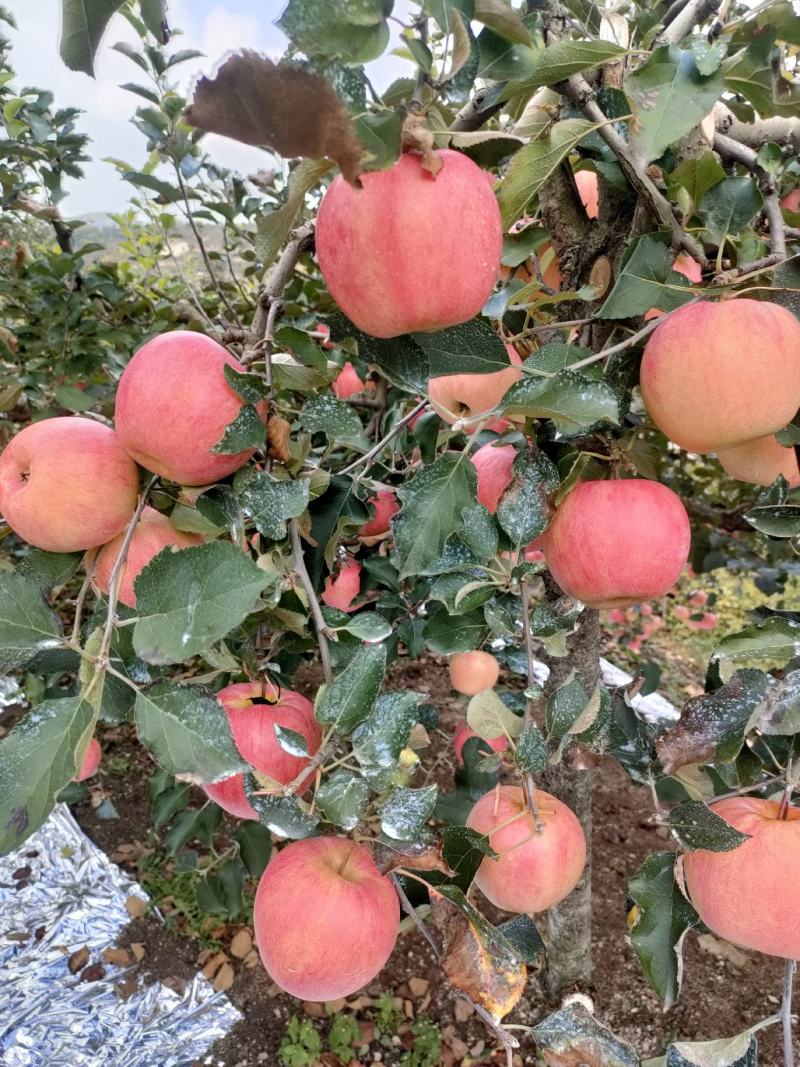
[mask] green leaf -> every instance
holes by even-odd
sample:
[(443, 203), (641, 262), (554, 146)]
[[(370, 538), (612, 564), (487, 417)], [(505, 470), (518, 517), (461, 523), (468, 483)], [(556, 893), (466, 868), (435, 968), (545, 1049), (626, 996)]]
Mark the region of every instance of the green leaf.
[(78, 696), (44, 701), (31, 710), (0, 741), (0, 852), (1, 856), (15, 849), (44, 823), (51, 811), (61, 790), (75, 777), (89, 740), (95, 719), (95, 711), (88, 702)]
[(301, 424), (311, 433), (323, 433), (332, 441), (345, 442), (363, 439), (363, 428), (356, 409), (351, 405), (329, 394), (322, 394), (310, 398), (303, 406), (299, 416)]
[(727, 42), (723, 40), (718, 40), (712, 44), (706, 36), (695, 35), (689, 41), (690, 50), (694, 58), (699, 74), (703, 76), (710, 76), (718, 70), (727, 52)]
[(510, 388), (503, 399), (500, 409), (504, 414), (521, 414), (531, 418), (552, 419), (559, 433), (566, 435), (581, 433), (598, 422), (603, 421), (617, 425), (619, 421), (619, 400), (609, 384), (589, 378), (576, 371), (564, 370), (550, 377), (527, 376)]
[(669, 175), (670, 182), (681, 186), (688, 191), (691, 201), (691, 209), (692, 213), (696, 212), (702, 198), (707, 191), (724, 179), (726, 173), (715, 154), (709, 150), (699, 156), (687, 159)]
[(505, 229), (524, 213), (528, 203), (563, 160), (581, 140), (599, 127), (585, 119), (569, 118), (555, 123), (551, 128), (548, 136), (523, 146), (512, 158), (498, 194), (498, 199)]
[(478, 569), (467, 571), (455, 571), (438, 577), (431, 586), (429, 598), (443, 603), (452, 616), (471, 612), (494, 596), (495, 587), (486, 572)]
[(723, 852), (733, 850), (749, 839), (751, 835), (740, 832), (701, 801), (689, 800), (678, 805), (670, 811), (668, 819), (670, 829), (680, 848), (684, 851), (703, 849), (715, 852)]
[(798, 107), (798, 90), (788, 80), (783, 79), (785, 90), (779, 104), (776, 100), (773, 85), (772, 61), (773, 55), (773, 35), (768, 33), (758, 35), (748, 46), (725, 61), (722, 66), (726, 89), (749, 100), (762, 119), (777, 115), (796, 116)]
[(255, 879), (260, 878), (266, 868), (272, 849), (271, 836), (267, 828), (252, 820), (248, 820), (242, 823), (241, 827), (234, 835), (234, 839), (239, 846), (240, 857), (251, 876)]
[(365, 779), (351, 772), (344, 770), (337, 770), (321, 784), (316, 794), (316, 803), (325, 820), (349, 832), (355, 829), (361, 819), (369, 798), (369, 787)]
[[(275, 339), (277, 344), (288, 349), (303, 365), (322, 370), (326, 369), (327, 361), (325, 353), (318, 342), (305, 331), (291, 326), (283, 326), (275, 333)], [(262, 379), (256, 375), (251, 375), (259, 382), (263, 385)], [(250, 397), (244, 398), (254, 402)]]
[(590, 699), (580, 679), (574, 673), (549, 696), (547, 701), (545, 719), (548, 733), (559, 738), (572, 731), (581, 718), (589, 703)]
[[(232, 366), (226, 364), (223, 369), (225, 381), (244, 402), (251, 405), (258, 405), (270, 393), (263, 378), (257, 374), (238, 371)], [(261, 442), (263, 444), (263, 423)], [(319, 351), (318, 346), (314, 347)]]
[(665, 150), (690, 132), (706, 116), (722, 93), (723, 85), (722, 71), (717, 70), (707, 76), (702, 75), (691, 52), (681, 50), (672, 44), (655, 50), (644, 64), (626, 76), (622, 87), (630, 102), (635, 118), (629, 133), (630, 144), (636, 155), (645, 162), (659, 158)]
[(757, 728), (762, 734), (790, 736), (800, 732), (800, 671), (792, 671), (781, 678), (766, 692), (763, 700), (754, 710), (746, 728), (747, 734)]
[(394, 766), (403, 750), (408, 744), (412, 728), (418, 719), (421, 695), (413, 692), (383, 692), (378, 698), (372, 711), (352, 732), (353, 754), (365, 771), (390, 768)]
[(624, 263), (622, 270), (599, 313), (601, 319), (623, 319), (642, 315), (655, 306), (664, 312), (671, 311), (694, 297), (685, 277), (671, 269), (672, 255), (667, 245), (651, 236), (646, 235), (637, 239)]
[(24, 664), (37, 652), (62, 647), (61, 626), (58, 618), (46, 605), (38, 582), (22, 574), (0, 571), (0, 670), (9, 671)]
[(665, 1011), (675, 1004), (680, 990), (682, 971), (682, 943), (687, 932), (699, 924), (699, 918), (676, 884), (674, 875), (675, 853), (669, 851), (652, 854), (642, 865), (630, 883), (628, 892), (635, 905), (629, 918), (630, 939), (650, 983), (661, 999)]
[(284, 751), (293, 756), (300, 758), (309, 758), (309, 753), (306, 738), (301, 734), (296, 731), (274, 724), (274, 731), (279, 745)]
[(453, 618), (444, 607), (430, 613), (424, 627), (423, 634), (426, 645), (434, 653), (440, 655), (448, 655), (458, 652), (473, 651), (481, 642), (486, 630), (484, 615), (479, 610)]
[(493, 689), (487, 689), (471, 697), (467, 709), (467, 722), (470, 728), (484, 740), (490, 741), (500, 736), (508, 736), (515, 740), (521, 733), (523, 728), (523, 719), (508, 708)]
[(484, 505), (476, 502), (461, 510), (463, 525), (458, 534), (459, 538), (476, 558), (482, 561), (487, 561), (496, 554), (498, 547), (498, 532), (494, 520)]
[(94, 76), (94, 58), (101, 39), (113, 15), (123, 6), (124, 0), (61, 0), (61, 33), (59, 49), (62, 60), (69, 69)]
[(474, 18), (508, 41), (525, 45), (531, 43), (530, 33), (518, 12), (514, 10), (508, 0), (474, 0)]
[(340, 733), (348, 733), (368, 716), (374, 707), (385, 674), (387, 654), (385, 644), (361, 646), (344, 669), (332, 682), (319, 690), (315, 707), (315, 714), (318, 721), (324, 725), (333, 725)]
[(284, 203), (271, 211), (260, 213), (256, 218), (255, 252), (265, 270), (272, 264), (289, 235), (304, 204), (306, 195), (334, 165), (333, 161), (328, 159), (315, 160), (303, 159), (290, 172)]
[(197, 838), (209, 847), (214, 833), (222, 819), (222, 810), (213, 804), (199, 809), (192, 809), (185, 812), (177, 819), (165, 836), (164, 841), (169, 855), (174, 856), (191, 838)]
[(245, 795), (259, 816), (260, 823), (275, 835), (290, 839), (301, 839), (313, 835), (319, 822), (319, 816), (311, 816), (305, 811), (296, 797), (289, 796), (258, 794), (259, 784), (252, 774), (245, 774)]
[[(167, 17), (167, 5), (166, 0), (139, 0), (139, 9), (144, 23), (147, 28), (160, 44), (165, 45), (167, 41), (164, 29)], [(203, 53), (195, 53), (199, 56)]]
[(287, 536), (287, 520), (301, 516), (308, 506), (310, 483), (307, 478), (288, 481), (279, 481), (270, 474), (250, 467), (238, 472), (234, 480), (234, 490), (244, 513), (251, 518), (262, 535), (273, 540), (281, 540)]
[(707, 231), (719, 243), (729, 234), (737, 234), (747, 226), (763, 207), (763, 197), (754, 178), (749, 176), (727, 177), (703, 194), (698, 210)]
[(428, 377), (468, 374), (486, 374), (508, 369), (511, 364), (506, 347), (486, 319), (474, 318), (456, 326), (441, 331), (426, 333), (417, 333), (410, 335), (428, 359)]
[(534, 454), (526, 451), (517, 455), (512, 467), (512, 481), (501, 499), (496, 512), (499, 525), (516, 545), (526, 545), (545, 531), (549, 520), (548, 496), (559, 487), (559, 477), (557, 469), (544, 453), (538, 451)]
[(800, 506), (795, 504), (758, 506), (751, 509), (744, 515), (744, 519), (759, 532), (776, 539), (789, 539), (800, 535)]
[(250, 404), (244, 404), (240, 409), (235, 419), (227, 425), (222, 438), (210, 451), (217, 454), (235, 454), (264, 446), (266, 438), (266, 427), (255, 407)]
[(248, 766), (235, 747), (225, 711), (215, 698), (194, 686), (182, 686), (167, 682), (161, 682), (137, 694), (134, 712), (135, 722), (139, 738), (151, 752), (159, 764), (172, 775), (191, 775), (196, 782), (214, 783), (246, 770)]
[(496, 860), (497, 854), (491, 847), (488, 836), (484, 835), (473, 829), (461, 826), (447, 826), (442, 829), (442, 856), (456, 874), (455, 883), (463, 892), (467, 892), (483, 859), (488, 856)]
[(392, 635), (392, 626), (384, 617), (376, 612), (363, 612), (351, 617), (346, 625), (340, 628), (367, 643), (379, 643)]
[(535, 723), (531, 722), (525, 727), (517, 740), (515, 755), (515, 765), (524, 773), (539, 774), (545, 769), (548, 759), (547, 745), (540, 729)]
[(612, 1031), (594, 1018), (581, 1003), (575, 1003), (552, 1014), (532, 1028), (532, 1032), (538, 1048), (548, 1062), (570, 1064), (594, 1063), (603, 1067), (639, 1067), (639, 1057), (631, 1046), (617, 1038)]
[(185, 661), (221, 639), (258, 607), (260, 593), (272, 580), (233, 544), (213, 542), (176, 551), (165, 548), (140, 572), (135, 582), (139, 618), (134, 628), (133, 645), (138, 655), (148, 663), (176, 663)]
[(290, 0), (277, 24), (297, 47), (306, 54), (339, 57), (348, 64), (364, 63), (377, 58), (382, 54), (389, 40), (389, 30), (385, 18), (385, 0), (340, 0), (334, 5), (323, 4), (316, 0)]
[[(80, 553), (52, 553), (33, 548), (17, 567), (17, 575), (33, 583), (42, 591), (60, 587), (67, 583), (80, 566), (83, 558)], [(0, 615), (5, 599), (2, 592), (0, 591)], [(0, 590), (3, 588), (2, 576), (0, 576)]]
[[(183, 194), (180, 188), (149, 174), (133, 171), (126, 171), (120, 175), (123, 180), (127, 181), (137, 187), (147, 189), (157, 194), (158, 202), (162, 204), (178, 203), (183, 200)], [(192, 198), (195, 194), (190, 190), (189, 194)]]
[(527, 966), (535, 966), (546, 951), (544, 942), (533, 920), (528, 915), (520, 914), (502, 923), (498, 927), (499, 933), (504, 937)]
[(377, 112), (366, 112), (356, 117), (354, 121), (356, 134), (366, 154), (366, 169), (371, 171), (386, 169), (396, 161), (401, 152), (402, 114), (398, 111), (388, 110)]
[(74, 412), (80, 412), (90, 410), (96, 402), (95, 398), (91, 396), (87, 396), (85, 392), (76, 387), (65, 384), (61, 384), (56, 386), (53, 392), (56, 400), (60, 406)]
[(430, 465), (422, 468), (397, 492), (403, 506), (393, 521), (393, 527), (400, 578), (423, 573), (426, 567), (441, 555), (449, 538), (462, 527), (462, 510), (474, 502), (477, 491), (477, 478), (475, 467), (463, 453), (446, 453)]
[(515, 94), (535, 89), (541, 86), (550, 86), (566, 79), (572, 75), (604, 64), (626, 53), (626, 49), (614, 43), (598, 40), (562, 40), (549, 45), (542, 53), (534, 74), (521, 82), (513, 82), (512, 89)]
[(738, 667), (758, 665), (765, 661), (767, 667), (776, 662), (782, 665), (797, 655), (800, 648), (800, 624), (789, 619), (773, 617), (747, 627), (743, 630), (727, 636), (721, 640), (713, 654), (713, 658), (718, 664), (722, 680), (727, 681)]
[(396, 788), (380, 806), (381, 830), (389, 838), (400, 841), (416, 841), (427, 836), (426, 824), (432, 816), (438, 794), (438, 787), (434, 784), (419, 789), (405, 788)]

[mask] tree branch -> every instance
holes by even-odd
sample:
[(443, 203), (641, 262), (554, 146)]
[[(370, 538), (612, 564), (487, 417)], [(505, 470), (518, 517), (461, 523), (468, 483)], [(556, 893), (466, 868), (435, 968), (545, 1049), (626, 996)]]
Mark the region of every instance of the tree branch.
[(665, 27), (656, 39), (655, 45), (676, 44), (683, 40), (692, 30), (695, 25), (701, 24), (711, 15), (716, 13), (722, 0), (689, 0), (680, 5), (680, 9), (670, 16), (673, 11), (678, 5), (673, 5), (666, 14), (664, 21)]
[(728, 136), (741, 144), (756, 150), (769, 142), (777, 143), (791, 148), (795, 154), (800, 154), (800, 117), (775, 117), (760, 119), (753, 123), (742, 122), (722, 101), (714, 105), (714, 113), (716, 128), (719, 133)]
[(245, 365), (252, 360), (267, 335), (270, 321), (270, 310), (274, 301), (281, 298), (284, 290), (291, 280), (301, 255), (313, 247), (315, 227), (315, 220), (310, 220), (290, 233), (290, 238), (281, 255), (271, 270), (259, 298), (255, 314), (250, 329), (250, 339), (246, 345), (242, 361)]
[(459, 111), (450, 128), (454, 132), (470, 132), (478, 129), (502, 109), (502, 102), (496, 102), (484, 108), (484, 102), (489, 94), (489, 87), (478, 88), (470, 99)]

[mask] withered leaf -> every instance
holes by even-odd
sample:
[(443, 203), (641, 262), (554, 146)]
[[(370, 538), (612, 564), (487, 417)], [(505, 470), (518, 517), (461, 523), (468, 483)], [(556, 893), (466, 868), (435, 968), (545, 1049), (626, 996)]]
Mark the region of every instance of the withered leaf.
[(442, 157), (435, 152), (435, 138), (428, 126), (427, 121), (423, 115), (417, 112), (410, 111), (403, 124), (402, 133), (402, 142), (408, 148), (421, 154), (421, 166), (434, 177), (438, 174), (443, 164)]
[(289, 441), (291, 426), (284, 418), (273, 416), (268, 420), (267, 427), (268, 457), (285, 463), (290, 458)]
[(433, 921), (441, 936), (443, 951), (441, 966), (450, 983), (488, 1011), (498, 1022), (513, 1010), (524, 991), (527, 975), (527, 968), (505, 937), (470, 904), (463, 892), (453, 885), (429, 889)]
[(68, 967), (71, 974), (75, 974), (85, 967), (89, 960), (90, 956), (88, 946), (84, 946), (71, 954), (68, 961)]
[(609, 1029), (594, 1019), (584, 1006), (576, 1003), (549, 1016), (533, 1028), (534, 1039), (548, 1067), (638, 1067), (640, 1061), (637, 1055), (629, 1045), (617, 1039)]
[(266, 147), (286, 158), (304, 157), (314, 159), (329, 157), (336, 161), (347, 181), (358, 185), (362, 149), (348, 111), (329, 82), (321, 76), (300, 68), (275, 64), (267, 57), (249, 50), (234, 54), (224, 62), (214, 78), (202, 77), (196, 87), (193, 100), (186, 113), (186, 121), (202, 130), (227, 136), (247, 144)]
[(382, 874), (387, 874), (396, 869), (401, 868), (412, 870), (439, 871), (449, 877), (455, 877), (456, 873), (448, 864), (442, 854), (441, 844), (427, 844), (420, 841), (408, 844), (398, 843), (399, 847), (395, 848), (382, 844), (375, 845), (374, 854), (375, 862)]

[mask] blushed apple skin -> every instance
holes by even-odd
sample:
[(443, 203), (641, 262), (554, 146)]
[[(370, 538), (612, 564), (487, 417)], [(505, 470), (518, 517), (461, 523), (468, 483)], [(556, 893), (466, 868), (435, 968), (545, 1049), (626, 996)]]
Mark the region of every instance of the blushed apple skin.
[(695, 851), (684, 854), (683, 862), (685, 883), (691, 901), (703, 921), (713, 933), (742, 947), (788, 959), (800, 959), (800, 809), (790, 805), (785, 820), (778, 820), (779, 803), (758, 798), (742, 796), (725, 799), (711, 805), (711, 810), (750, 838), (735, 849), (727, 852)]
[(773, 436), (751, 441), (731, 449), (723, 450), (718, 453), (718, 458), (724, 470), (732, 477), (740, 481), (763, 486), (771, 485), (779, 475), (783, 476), (792, 488), (800, 486), (800, 470), (795, 449), (782, 446)]
[[(178, 530), (167, 516), (146, 505), (133, 533), (119, 583), (118, 597), (121, 602), (131, 607), (136, 607), (135, 579), (144, 568), (163, 548), (170, 546), (179, 549), (201, 544), (204, 540), (201, 535)], [(85, 562), (86, 569), (92, 573), (92, 583), (95, 589), (104, 594), (108, 593), (111, 574), (125, 536), (124, 531), (95, 552), (88, 553)]]
[(516, 449), (511, 445), (504, 445), (489, 441), (476, 450), (470, 458), (477, 471), (477, 499), (492, 515), (496, 512), (502, 497), (512, 480), (512, 467), (517, 455)]
[(586, 170), (581, 170), (576, 172), (574, 176), (580, 197), (588, 218), (593, 220), (598, 218), (599, 211), (598, 188), (598, 177), (594, 171)]
[[(457, 724), (453, 741), (455, 755), (458, 766), (463, 766), (463, 747), (469, 739), (480, 736), (470, 728), (466, 720), (462, 719)], [(493, 752), (505, 752), (508, 745), (508, 738), (502, 734), (489, 740), (484, 739), (483, 743), (489, 747)]]
[[(482, 834), (488, 834), (491, 846), (500, 859), (484, 858), (474, 880), (488, 900), (504, 911), (529, 914), (547, 910), (568, 896), (580, 880), (586, 861), (586, 842), (580, 822), (568, 806), (542, 789), (536, 791), (536, 799), (543, 828), (541, 833), (535, 833), (533, 818), (527, 807), (523, 790), (516, 786), (501, 786), (480, 797), (468, 817), (467, 826)], [(507, 823), (494, 833), (492, 827)]]
[(93, 420), (76, 416), (48, 419), (29, 424), (10, 441), (0, 457), (0, 513), (17, 535), (35, 547), (46, 551), (66, 553), (94, 548), (112, 539), (125, 528), (136, 508), (139, 485), (139, 471), (113, 430)]
[(332, 391), (338, 399), (347, 399), (364, 391), (366, 387), (364, 382), (360, 378), (352, 362), (348, 361), (331, 384)]
[(361, 527), (359, 537), (375, 537), (385, 533), (389, 530), (392, 516), (400, 510), (399, 503), (394, 492), (390, 490), (380, 490), (377, 494), (369, 499), (368, 503), (374, 507), (375, 515)]
[(357, 610), (352, 604), (355, 598), (359, 595), (361, 566), (357, 560), (351, 558), (343, 566), (336, 577), (330, 575), (326, 578), (321, 599), (328, 606), (346, 612)]
[(781, 209), (792, 212), (800, 212), (800, 187), (797, 187), (789, 192), (781, 201)]
[[(692, 257), (684, 253), (680, 253), (676, 258), (673, 264), (672, 269), (687, 278), (692, 284), (697, 285), (702, 284), (702, 269), (698, 263)], [(644, 321), (646, 322), (663, 316), (664, 312), (658, 308), (651, 308), (644, 316)]]
[[(294, 756), (284, 750), (278, 742), (274, 727), (278, 725), (301, 734), (306, 739), (309, 755), (313, 756), (321, 744), (322, 730), (314, 717), (313, 706), (303, 695), (283, 688), (280, 693), (268, 682), (265, 699), (277, 701), (272, 704), (252, 703), (262, 698), (262, 686), (260, 681), (233, 684), (216, 694), (227, 715), (235, 745), (242, 757), (258, 771), (285, 785), (293, 781), (309, 762), (308, 758)], [(244, 793), (244, 774), (237, 774), (220, 782), (202, 785), (206, 794), (228, 813), (242, 819), (258, 819), (258, 815)], [(296, 792), (302, 794), (311, 784), (315, 773), (311, 770)]]
[[(182, 485), (207, 485), (226, 477), (241, 467), (254, 454), (255, 448), (229, 455), (212, 452), (228, 425), (236, 419), (244, 403), (224, 379), (225, 364), (240, 372), (245, 369), (228, 351), (212, 339), (196, 332), (179, 330), (159, 335), (146, 342), (134, 355), (123, 371), (116, 396), (115, 417), (117, 432), (125, 449), (143, 468)], [(264, 401), (257, 407), (262, 420), (266, 421), (266, 407)]]
[(398, 935), (399, 901), (388, 877), (379, 873), (369, 850), (347, 839), (335, 837), (313, 837), (288, 844), (270, 862), (260, 880), (254, 904), (255, 938), (263, 964), (272, 979), (289, 994), (307, 1001), (330, 1001), (351, 995), (375, 978), (391, 956)]
[(80, 769), (75, 777), (75, 781), (82, 782), (95, 774), (100, 764), (102, 756), (102, 751), (99, 741), (93, 737), (89, 743), (86, 755)]
[(502, 370), (486, 374), (459, 374), (435, 377), (429, 380), (428, 391), (433, 407), (444, 421), (451, 425), (459, 419), (472, 417), (495, 408), (509, 389), (524, 376), (519, 368), (522, 363), (521, 357), (511, 345), (505, 345), (512, 365)]
[(581, 482), (564, 498), (542, 539), (545, 561), (553, 577), (564, 592), (595, 608), (624, 607), (661, 596), (674, 585), (687, 561), (691, 537), (688, 515), (679, 497), (665, 486), (644, 478)]
[(435, 152), (443, 164), (435, 178), (422, 167), (420, 155), (406, 152), (388, 169), (361, 175), (362, 189), (356, 189), (339, 176), (330, 185), (323, 198), (317, 218), (316, 246), (320, 269), (333, 299), (358, 328), (376, 337), (387, 338), (411, 332), (436, 331), (464, 322), (479, 313), (492, 291), (498, 274), (502, 249), (502, 225), (498, 205), (486, 173), (463, 154), (447, 149)]
[(474, 650), (469, 652), (457, 653), (450, 657), (448, 667), (451, 683), (453, 688), (464, 695), (472, 696), (487, 689), (493, 688), (499, 678), (499, 663), (491, 654), (481, 650)]
[(696, 452), (718, 451), (773, 434), (791, 422), (800, 404), (800, 323), (789, 310), (778, 305), (741, 297), (718, 302), (702, 301), (679, 308), (660, 323), (647, 342), (640, 370), (640, 384), (643, 400), (652, 420), (665, 435), (682, 448)]

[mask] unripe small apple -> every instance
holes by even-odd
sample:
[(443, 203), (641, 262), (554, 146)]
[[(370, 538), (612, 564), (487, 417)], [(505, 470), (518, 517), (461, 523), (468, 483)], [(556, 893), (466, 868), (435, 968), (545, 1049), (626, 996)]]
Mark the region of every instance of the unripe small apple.
[(580, 880), (586, 862), (586, 842), (580, 822), (569, 807), (545, 791), (537, 789), (536, 798), (542, 829), (537, 833), (522, 788), (515, 786), (500, 786), (479, 798), (468, 817), (467, 826), (481, 834), (488, 834), (491, 847), (500, 855), (498, 859), (487, 857), (482, 861), (475, 879), (476, 884), (491, 903), (505, 911), (530, 914), (547, 910), (568, 896)]
[(392, 517), (401, 509), (394, 492), (390, 490), (379, 490), (377, 494), (369, 499), (368, 503), (374, 507), (374, 516), (361, 527), (359, 534), (361, 538), (372, 538), (377, 537), (389, 531)]
[(773, 435), (748, 442), (730, 449), (722, 450), (718, 453), (718, 458), (725, 472), (737, 480), (757, 485), (767, 486), (772, 484), (779, 475), (784, 477), (792, 488), (800, 486), (800, 470), (798, 463), (796, 450), (792, 447), (783, 447)]
[(492, 441), (481, 446), (470, 458), (477, 471), (477, 499), (492, 515), (496, 512), (502, 497), (512, 480), (512, 467), (517, 455), (516, 449), (511, 445), (505, 445)]
[(680, 307), (659, 324), (647, 342), (640, 370), (640, 387), (647, 412), (660, 430), (680, 447), (696, 452), (719, 451), (777, 432), (790, 423), (800, 406), (800, 323), (790, 311), (778, 304), (737, 297), (718, 302), (702, 301)]
[(474, 650), (469, 652), (457, 653), (450, 657), (448, 668), (452, 687), (457, 691), (465, 695), (472, 696), (483, 691), (494, 687), (498, 680), (500, 667), (497, 660), (491, 654), (481, 650)]
[[(245, 369), (230, 353), (213, 339), (192, 331), (177, 330), (154, 337), (137, 351), (123, 371), (116, 396), (115, 421), (120, 440), (130, 455), (147, 470), (183, 485), (206, 485), (222, 479), (240, 468), (256, 451), (252, 448), (233, 455), (213, 452), (228, 426), (239, 416), (244, 402), (225, 380), (224, 369), (226, 365), (241, 373)], [(257, 409), (262, 420), (266, 422), (266, 403), (261, 401)]]
[(800, 959), (800, 889), (797, 882), (800, 865), (800, 808), (789, 806), (785, 819), (779, 818), (780, 803), (755, 797), (741, 796), (723, 799), (711, 805), (711, 810), (749, 838), (732, 851), (717, 852), (701, 849), (684, 854), (683, 867), (686, 887), (692, 903), (703, 921), (713, 933), (742, 947), (788, 959)]
[(587, 215), (589, 219), (597, 219), (599, 212), (598, 185), (598, 178), (596, 172), (589, 170), (581, 170), (576, 172), (574, 176), (580, 197)]
[[(201, 535), (178, 530), (168, 517), (146, 505), (133, 533), (118, 587), (118, 600), (131, 607), (137, 606), (134, 584), (138, 575), (163, 548), (170, 546), (179, 549), (197, 545), (204, 541)], [(124, 532), (97, 550), (86, 554), (85, 567), (92, 572), (92, 583), (96, 590), (104, 594), (108, 594), (111, 574), (125, 536)]]
[(435, 177), (423, 168), (419, 154), (405, 152), (390, 168), (361, 174), (361, 189), (355, 188), (339, 176), (331, 183), (322, 200), (317, 217), (316, 246), (320, 268), (333, 299), (358, 328), (373, 336), (387, 338), (407, 333), (436, 331), (464, 322), (479, 313), (495, 286), (502, 250), (502, 223), (492, 184), (485, 173), (464, 154), (444, 148), (433, 155), (443, 165)]
[(505, 345), (511, 364), (508, 368), (486, 374), (458, 374), (431, 378), (428, 387), (429, 394), (433, 407), (444, 421), (451, 424), (461, 419), (471, 418), (492, 410), (499, 404), (505, 394), (523, 375), (519, 368), (522, 363), (521, 357), (511, 345)]
[(102, 756), (102, 751), (99, 741), (93, 737), (89, 743), (87, 751), (82, 764), (74, 780), (78, 782), (82, 782), (95, 774), (100, 764)]
[[(480, 736), (471, 729), (465, 719), (460, 719), (456, 725), (453, 741), (456, 759), (459, 766), (463, 766), (464, 762), (462, 753), (464, 746), (469, 739)], [(489, 747), (493, 752), (505, 752), (509, 743), (505, 734), (501, 734), (493, 739), (484, 739), (483, 743)]]
[(307, 838), (287, 845), (269, 863), (259, 883), (254, 905), (255, 938), (264, 967), (276, 984), (291, 995), (309, 1001), (330, 1001), (349, 996), (373, 980), (384, 967), (394, 948), (398, 934), (399, 902), (389, 877), (380, 873), (368, 849), (348, 839), (327, 836)]
[[(313, 705), (303, 696), (291, 690), (278, 690), (269, 683), (263, 691), (260, 680), (230, 685), (216, 694), (227, 716), (234, 742), (239, 753), (255, 770), (284, 785), (293, 781), (309, 763), (309, 757), (294, 756), (281, 747), (275, 732), (276, 725), (300, 734), (304, 737), (310, 757), (318, 750), (322, 736), (321, 728), (314, 717)], [(238, 774), (217, 783), (204, 784), (203, 788), (209, 797), (230, 814), (243, 819), (258, 819), (258, 815), (244, 792), (244, 774)], [(300, 795), (311, 785), (314, 775), (313, 769), (296, 790)]]
[(123, 530), (136, 509), (140, 473), (113, 430), (90, 419), (72, 416), (48, 419), (29, 424), (10, 441), (0, 457), (0, 513), (17, 535), (36, 547), (46, 551), (66, 553), (93, 548), (110, 540)]
[(545, 559), (552, 576), (564, 592), (595, 608), (623, 607), (664, 595), (677, 580), (687, 561), (691, 535), (689, 519), (681, 500), (666, 486), (643, 478), (581, 482), (563, 499), (543, 537)]
[(326, 579), (321, 599), (328, 606), (346, 612), (354, 611), (358, 609), (352, 606), (353, 600), (359, 595), (361, 566), (359, 562), (349, 557), (336, 576), (329, 575)]

